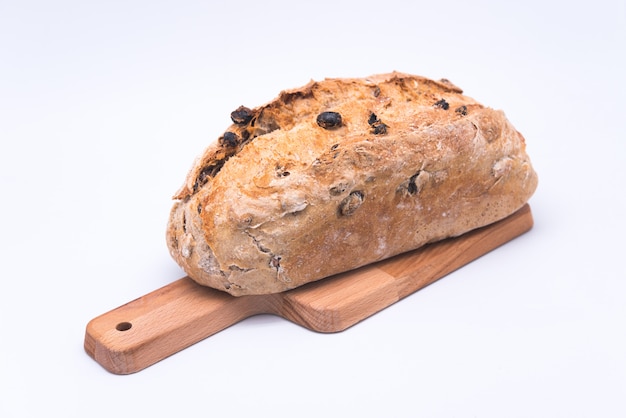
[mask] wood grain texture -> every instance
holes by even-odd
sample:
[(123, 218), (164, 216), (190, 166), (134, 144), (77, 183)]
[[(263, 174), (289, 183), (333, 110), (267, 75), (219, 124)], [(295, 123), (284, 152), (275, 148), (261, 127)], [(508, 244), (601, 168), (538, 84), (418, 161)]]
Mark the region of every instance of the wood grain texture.
[(85, 351), (107, 370), (117, 374), (129, 374), (143, 369), (250, 316), (263, 313), (275, 314), (315, 331), (324, 332), (339, 332), (353, 325), (531, 229), (533, 222), (530, 206), (526, 205), (517, 212), (505, 219), (455, 238), (428, 245), (417, 250), (297, 288), (283, 293), (237, 297), (197, 284), (187, 276), (91, 320), (87, 325), (84, 343)]

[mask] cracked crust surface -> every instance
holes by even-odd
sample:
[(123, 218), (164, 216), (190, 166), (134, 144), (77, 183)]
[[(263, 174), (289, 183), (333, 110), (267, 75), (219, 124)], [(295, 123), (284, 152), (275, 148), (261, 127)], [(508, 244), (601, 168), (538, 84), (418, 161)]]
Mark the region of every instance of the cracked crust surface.
[(239, 108), (231, 116), (234, 123), (196, 160), (180, 190), (176, 194), (167, 231), (167, 242), (173, 258), (196, 282), (236, 295), (276, 293), (408, 251), (434, 241), (458, 235), (509, 216), (527, 202), (537, 186), (537, 177), (525, 152), (525, 141), (500, 111), (490, 109), (469, 98), (447, 80), (437, 81), (396, 72), (359, 79), (328, 79), (281, 93), (277, 99), (255, 109)]

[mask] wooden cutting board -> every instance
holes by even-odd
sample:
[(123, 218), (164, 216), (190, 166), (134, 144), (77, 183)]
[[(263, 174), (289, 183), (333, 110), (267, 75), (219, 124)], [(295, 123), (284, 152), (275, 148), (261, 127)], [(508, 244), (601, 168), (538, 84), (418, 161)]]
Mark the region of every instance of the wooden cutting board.
[(145, 368), (250, 316), (265, 313), (278, 315), (312, 330), (323, 332), (335, 332), (342, 331), (531, 229), (534, 221), (529, 206), (525, 205), (522, 209), (501, 221), (455, 238), (444, 240), (389, 259), (277, 294), (234, 297), (226, 293), (199, 285), (185, 277), (91, 320), (87, 325), (84, 343), (85, 351), (107, 370), (116, 374), (130, 374)]

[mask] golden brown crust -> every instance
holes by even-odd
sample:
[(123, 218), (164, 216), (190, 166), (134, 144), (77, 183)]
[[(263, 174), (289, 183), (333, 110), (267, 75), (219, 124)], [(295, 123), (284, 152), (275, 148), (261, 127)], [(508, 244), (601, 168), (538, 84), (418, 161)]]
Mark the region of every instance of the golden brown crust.
[(274, 293), (374, 262), (446, 237), (455, 236), (502, 219), (521, 207), (536, 189), (537, 177), (526, 154), (524, 140), (500, 112), (484, 107), (446, 80), (435, 81), (398, 72), (359, 79), (330, 79), (282, 92), (276, 100), (254, 109), (241, 108), (233, 116), (234, 124), (196, 162), (176, 197), (167, 233), (171, 255), (195, 281), (236, 295)]

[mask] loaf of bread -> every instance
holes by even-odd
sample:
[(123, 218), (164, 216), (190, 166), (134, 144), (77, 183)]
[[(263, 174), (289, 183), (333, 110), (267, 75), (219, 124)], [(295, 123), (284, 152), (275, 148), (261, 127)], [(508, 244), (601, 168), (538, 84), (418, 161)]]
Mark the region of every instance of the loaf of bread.
[(172, 256), (193, 280), (236, 296), (279, 292), (399, 254), (441, 239), (457, 236), (507, 217), (525, 204), (537, 187), (537, 178), (525, 150), (525, 141), (500, 111), (489, 108), (462, 94), (462, 90), (444, 79), (438, 81), (396, 72), (359, 79), (329, 79), (282, 92), (275, 100), (255, 108), (240, 107), (231, 113), (232, 125), (195, 161), (182, 188), (176, 194), (167, 230), (167, 242)]

